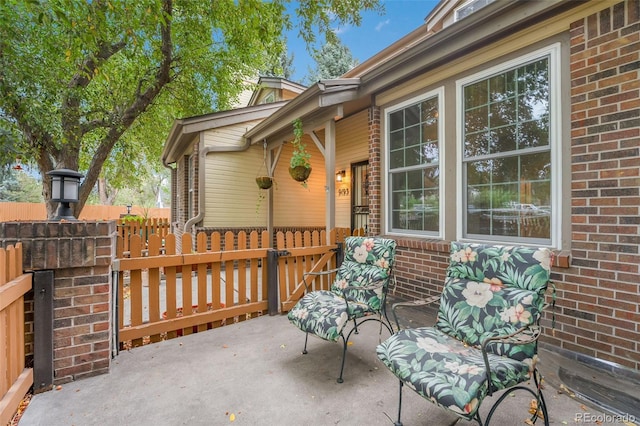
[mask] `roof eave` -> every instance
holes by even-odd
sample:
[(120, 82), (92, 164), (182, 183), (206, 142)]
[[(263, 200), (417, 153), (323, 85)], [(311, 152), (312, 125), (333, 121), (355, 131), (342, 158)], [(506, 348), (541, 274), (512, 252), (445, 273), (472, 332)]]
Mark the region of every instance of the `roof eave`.
[(267, 138), (282, 131), (290, 126), (293, 120), (300, 118), (304, 121), (305, 117), (318, 111), (318, 109), (331, 107), (358, 97), (357, 93), (359, 88), (360, 79), (356, 78), (343, 78), (332, 80), (322, 80), (310, 87), (297, 97), (293, 99), (288, 103), (262, 122), (255, 126), (244, 135), (248, 139), (253, 143)]
[(188, 148), (188, 144), (192, 139), (194, 135), (202, 131), (224, 126), (268, 117), (285, 105), (288, 101), (277, 102), (241, 108), (182, 119), (175, 119), (165, 143), (161, 159), (164, 165), (168, 165), (175, 162), (179, 159), (178, 156)]

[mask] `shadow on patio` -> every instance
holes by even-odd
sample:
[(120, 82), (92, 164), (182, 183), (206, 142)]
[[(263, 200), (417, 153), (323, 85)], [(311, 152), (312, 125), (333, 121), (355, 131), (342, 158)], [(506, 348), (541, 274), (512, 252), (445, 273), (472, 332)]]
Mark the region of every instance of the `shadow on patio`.
[[(341, 357), (341, 345), (310, 339), (308, 355), (301, 355), (305, 335), (290, 324), (284, 315), (262, 317), (212, 330), (125, 351), (112, 361), (111, 373), (65, 384), (60, 390), (35, 395), (20, 422), (20, 426), (37, 425), (114, 425), (118, 424), (163, 425), (223, 425), (227, 424), (250, 425), (391, 425), (396, 416), (398, 382), (376, 357), (375, 348), (379, 340), (388, 338), (386, 330), (379, 336), (379, 324), (371, 321), (363, 325), (360, 334), (352, 336), (346, 360), (344, 384), (336, 383)], [(551, 424), (575, 424), (577, 419), (609, 420), (599, 413), (547, 384), (546, 394)], [(457, 422), (456, 417), (429, 403), (406, 388), (403, 393), (403, 420), (406, 425), (451, 425)], [(494, 417), (494, 425), (524, 425), (531, 396), (520, 391), (502, 405)], [(404, 324), (420, 325), (430, 319), (427, 313), (401, 318)], [(480, 411), (485, 415), (490, 406), (487, 400)], [(542, 355), (542, 373), (546, 374)], [(597, 424), (620, 424), (606, 421)]]

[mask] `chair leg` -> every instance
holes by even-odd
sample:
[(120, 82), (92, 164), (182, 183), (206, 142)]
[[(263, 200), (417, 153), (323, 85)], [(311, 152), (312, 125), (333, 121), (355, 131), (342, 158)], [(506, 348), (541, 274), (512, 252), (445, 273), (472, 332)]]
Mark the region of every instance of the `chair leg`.
[(398, 416), (397, 420), (394, 424), (394, 426), (403, 426), (402, 422), (401, 421), (401, 415), (402, 395), (403, 383), (400, 379), (399, 382), (399, 392), (398, 411)]
[(307, 350), (308, 334), (310, 333), (306, 332), (305, 337), (305, 343), (304, 348), (302, 352), (303, 354), (307, 354), (308, 353)]
[[(492, 416), (500, 404), (503, 401), (516, 390), (522, 390), (527, 392), (534, 396), (538, 404), (538, 411), (542, 411), (542, 419), (545, 426), (549, 426), (549, 421), (547, 407), (542, 393), (541, 380), (540, 374), (536, 368), (533, 372), (534, 381), (536, 388), (535, 393), (530, 387), (524, 386), (515, 386), (509, 389), (500, 396), (491, 408), (485, 421), (485, 425), (489, 426)], [(531, 423), (535, 423), (538, 418), (538, 412), (532, 414)], [(482, 426), (479, 417), (475, 420)]]
[(339, 378), (337, 380), (338, 383), (343, 383), (343, 373), (346, 355), (347, 347), (347, 339), (345, 339), (344, 335), (340, 334), (343, 340), (343, 349), (342, 360)]

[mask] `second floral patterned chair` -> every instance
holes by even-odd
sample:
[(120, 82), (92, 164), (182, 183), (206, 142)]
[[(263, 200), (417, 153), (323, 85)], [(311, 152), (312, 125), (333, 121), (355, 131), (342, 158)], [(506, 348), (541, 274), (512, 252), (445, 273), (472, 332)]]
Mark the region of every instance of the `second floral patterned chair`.
[[(312, 334), (325, 340), (335, 342), (342, 338), (343, 346), (342, 362), (338, 382), (342, 383), (344, 366), (349, 337), (362, 323), (372, 320), (379, 321), (392, 334), (392, 327), (386, 314), (385, 305), (387, 291), (390, 283), (396, 248), (396, 243), (393, 239), (358, 237), (346, 237), (344, 245), (344, 259), (339, 269), (304, 275), (304, 283), (308, 292), (298, 302), (288, 314), (289, 321), (306, 333), (303, 354), (307, 353), (308, 335)], [(329, 274), (335, 273), (335, 280), (329, 290), (309, 291), (309, 286), (314, 275)], [(352, 323), (352, 328), (346, 334), (347, 325)]]
[[(440, 302), (435, 326), (401, 330), (377, 347), (378, 358), (400, 379), (400, 395), (397, 425), (401, 425), (402, 388), (405, 384), (428, 400), (455, 413), (462, 418), (483, 424), (478, 410), (485, 397), (502, 389), (526, 390), (535, 397), (530, 406), (533, 421), (541, 417), (548, 426), (547, 410), (541, 389), (541, 378), (536, 367), (537, 341), (541, 333), (539, 322), (545, 302), (545, 296), (550, 276), (550, 251), (545, 249), (452, 243), (450, 262), (441, 296), (432, 298), (429, 302)], [(511, 391), (502, 394), (490, 409), (485, 420), (488, 425), (496, 408)], [(535, 384), (534, 389), (520, 384), (532, 378)], [(402, 304), (395, 304), (394, 311)]]

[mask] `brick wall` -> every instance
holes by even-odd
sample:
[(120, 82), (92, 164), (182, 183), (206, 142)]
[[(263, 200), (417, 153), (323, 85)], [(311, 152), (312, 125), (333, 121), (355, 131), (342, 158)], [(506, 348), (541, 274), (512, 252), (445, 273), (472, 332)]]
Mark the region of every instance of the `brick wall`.
[(571, 25), (571, 67), (572, 95), (571, 102), (572, 222), (572, 268), (554, 271), (558, 290), (558, 329), (553, 342), (565, 348), (640, 370), (640, 253), (640, 78), (640, 2), (633, 0), (617, 4)]
[(369, 202), (368, 233), (371, 235), (378, 235), (381, 231), (381, 204), (382, 200), (381, 195), (381, 172), (382, 168), (381, 159), (381, 137), (380, 108), (376, 106), (370, 106), (368, 113), (369, 155), (369, 163), (368, 167), (369, 179)]
[[(54, 328), (53, 354), (54, 384), (61, 384), (81, 378), (108, 372), (111, 356), (111, 267), (112, 257), (115, 253), (116, 222), (44, 222), (0, 222), (0, 246), (5, 247), (19, 241), (23, 243), (24, 270), (53, 270)], [(26, 321), (32, 320), (33, 308)]]
[[(552, 274), (557, 290), (556, 329), (554, 335), (547, 333), (543, 339), (554, 345), (640, 370), (640, 63), (640, 1), (629, 0), (605, 9), (571, 25), (570, 67), (571, 85), (571, 156), (572, 218), (571, 267), (565, 253), (557, 253)], [(440, 293), (447, 263), (448, 243), (435, 241), (399, 238), (396, 268), (396, 295), (412, 298)], [(369, 112), (369, 141), (372, 191), (369, 225), (374, 235), (381, 231), (380, 166), (380, 110), (372, 107)], [(546, 327), (551, 325), (551, 313), (544, 320)]]

